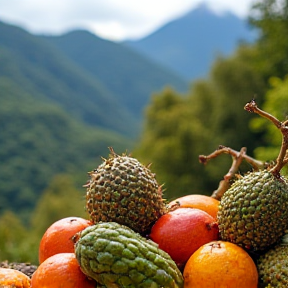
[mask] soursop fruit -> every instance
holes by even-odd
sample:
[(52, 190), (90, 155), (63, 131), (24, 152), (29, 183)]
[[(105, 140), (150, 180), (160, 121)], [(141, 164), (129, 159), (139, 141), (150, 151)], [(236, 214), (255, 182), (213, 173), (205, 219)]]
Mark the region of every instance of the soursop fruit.
[(231, 187), (225, 192), (220, 201), (219, 209), (217, 217), (219, 226), (219, 230), (221, 239), (234, 243), (248, 250), (257, 251), (263, 251), (280, 240), (288, 227), (288, 188), (287, 179), (281, 176), (277, 176), (267, 169), (252, 172), (245, 175), (233, 183)]
[(265, 287), (270, 287), (279, 288), (288, 287), (288, 245), (278, 244), (276, 246), (268, 250), (267, 252), (260, 256), (259, 260), (257, 262), (257, 266), (259, 274), (259, 278), (264, 285), (269, 285)]
[(105, 287), (122, 288), (178, 288), (183, 287), (183, 277), (176, 264), (167, 253), (158, 248), (157, 244), (143, 237), (126, 226), (113, 222), (101, 222), (84, 229), (75, 236), (75, 254), (82, 270), (87, 276), (92, 278)]
[(239, 245), (248, 250), (257, 251), (263, 251), (280, 241), (285, 232), (288, 227), (288, 180), (281, 174), (281, 170), (288, 161), (288, 121), (281, 122), (277, 118), (258, 108), (255, 99), (245, 105), (244, 109), (252, 113), (256, 113), (272, 122), (278, 128), (282, 135), (282, 143), (276, 163), (255, 171), (248, 173), (235, 182), (224, 194), (221, 199), (217, 217), (219, 224), (219, 230), (221, 238)]
[(100, 221), (107, 222), (113, 221), (127, 226), (140, 233), (148, 231), (154, 222), (166, 212), (166, 205), (162, 195), (161, 186), (158, 185), (155, 174), (151, 172), (150, 168), (143, 165), (136, 159), (126, 155), (118, 155), (111, 149), (111, 156), (103, 162), (97, 169), (89, 173), (90, 179), (86, 185), (86, 208), (90, 216), (92, 222), (96, 223)]

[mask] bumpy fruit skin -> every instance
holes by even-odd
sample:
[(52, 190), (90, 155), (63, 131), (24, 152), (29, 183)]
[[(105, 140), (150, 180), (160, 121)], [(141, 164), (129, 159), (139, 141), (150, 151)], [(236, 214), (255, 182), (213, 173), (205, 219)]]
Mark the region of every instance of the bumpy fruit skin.
[(8, 268), (20, 271), (21, 272), (28, 276), (30, 279), (32, 275), (36, 270), (37, 268), (37, 266), (30, 263), (16, 262), (9, 262), (6, 260), (1, 262), (0, 263), (0, 268)]
[(87, 276), (92, 278), (102, 285), (115, 288), (163, 288), (178, 288), (183, 287), (183, 277), (176, 264), (167, 253), (158, 248), (157, 244), (143, 237), (126, 226), (113, 222), (102, 222), (85, 229), (78, 234), (75, 245), (75, 254), (82, 270)]
[(275, 177), (269, 170), (264, 170), (252, 172), (234, 182), (230, 189), (225, 192), (221, 199), (217, 216), (219, 225), (220, 239), (234, 243), (248, 250), (255, 251), (263, 251), (280, 240), (288, 226), (288, 191), (287, 180), (283, 177)]
[(10, 268), (2, 268), (1, 266), (0, 271), (0, 287), (3, 288), (30, 288), (31, 286), (31, 282), (30, 277), (20, 271)]
[(96, 223), (100, 221), (107, 222), (113, 221), (127, 226), (140, 233), (146, 232), (155, 221), (166, 212), (166, 205), (162, 197), (161, 186), (156, 182), (155, 174), (151, 172), (149, 168), (141, 164), (137, 159), (124, 155), (120, 156), (114, 153), (107, 159), (96, 169), (90, 173), (90, 181), (84, 186), (87, 188), (86, 197), (86, 208), (90, 216), (92, 222)]
[(269, 250), (264, 254), (260, 256), (259, 260), (257, 262), (257, 266), (259, 274), (259, 278), (260, 278), (264, 285), (269, 285), (265, 287), (273, 287), (277, 288), (288, 287), (288, 245), (283, 245), (279, 244)]

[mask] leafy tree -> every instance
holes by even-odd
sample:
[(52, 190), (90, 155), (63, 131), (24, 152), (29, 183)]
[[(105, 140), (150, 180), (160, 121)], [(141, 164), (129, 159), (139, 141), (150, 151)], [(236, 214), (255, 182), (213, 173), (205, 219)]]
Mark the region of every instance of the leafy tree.
[(251, 154), (261, 141), (261, 133), (249, 130), (249, 122), (252, 116), (250, 113), (244, 111), (244, 105), (252, 99), (255, 94), (260, 94), (261, 99), (266, 86), (261, 76), (251, 64), (251, 60), (257, 52), (248, 46), (243, 46), (230, 58), (219, 58), (215, 63), (208, 79), (193, 82), (190, 90), (185, 96), (170, 89), (163, 90), (160, 94), (155, 94), (146, 111), (146, 119), (143, 134), (138, 147), (135, 151), (142, 159), (152, 162), (159, 179), (165, 183), (167, 198), (174, 198), (180, 195), (197, 193), (211, 195), (212, 191), (217, 188), (219, 182), (228, 171), (231, 164), (231, 156), (221, 157), (212, 161), (204, 167), (198, 160), (199, 154), (208, 154), (217, 149), (220, 144), (239, 150), (243, 147), (247, 147)]
[(204, 186), (210, 182), (200, 176), (204, 169), (198, 160), (198, 156), (205, 151), (205, 144), (209, 145), (209, 133), (205, 129), (200, 120), (194, 117), (194, 108), (193, 101), (188, 97), (179, 94), (171, 89), (167, 88), (162, 93), (154, 95), (151, 102), (146, 111), (147, 120), (145, 124), (144, 132), (139, 146), (133, 153), (146, 164), (152, 163), (151, 169), (156, 172), (157, 177), (159, 184), (164, 183), (164, 197), (169, 200), (185, 194), (194, 193), (204, 193)]
[(266, 81), (272, 76), (283, 78), (288, 72), (288, 43), (286, 35), (288, 34), (288, 0), (262, 0), (256, 2), (253, 7), (250, 14), (250, 23), (260, 31), (260, 37), (256, 44), (256, 47), (258, 51), (258, 56), (254, 58), (253, 62), (259, 71), (264, 76)]
[[(263, 1), (256, 1), (251, 12), (250, 23), (261, 32), (259, 39), (254, 46), (258, 52), (252, 60), (251, 63), (259, 72), (266, 84), (266, 91), (263, 106), (261, 108), (275, 116), (280, 120), (284, 120), (287, 115), (286, 107), (287, 105), (287, 88), (288, 60), (288, 42), (286, 38), (288, 30), (288, 0), (265, 0)], [(255, 149), (255, 156), (263, 161), (275, 159), (277, 157), (281, 143), (281, 135), (277, 129), (268, 121), (259, 117), (255, 117), (251, 122), (251, 129), (256, 132), (263, 133), (262, 145)]]
[[(275, 160), (278, 155), (281, 145), (282, 137), (280, 131), (268, 120), (258, 116), (255, 116), (251, 121), (251, 128), (255, 131), (260, 131), (264, 133), (264, 145), (260, 146), (255, 149), (255, 157), (260, 160), (265, 161)], [(288, 110), (288, 76), (283, 80), (275, 77), (270, 79), (270, 82), (272, 87), (265, 96), (265, 100), (262, 107), (259, 107), (279, 119), (281, 121), (287, 120)]]
[(255, 98), (261, 104), (266, 89), (266, 85), (262, 77), (251, 63), (258, 52), (252, 47), (243, 45), (238, 48), (235, 54), (228, 58), (218, 58), (212, 68), (210, 76), (214, 91), (214, 96), (212, 100), (214, 103), (214, 109), (212, 110), (214, 123), (212, 127), (217, 138), (218, 143), (239, 150), (243, 147), (247, 147), (250, 153), (262, 142), (261, 135), (249, 131), (249, 122), (252, 116), (251, 114), (244, 111), (245, 104)]

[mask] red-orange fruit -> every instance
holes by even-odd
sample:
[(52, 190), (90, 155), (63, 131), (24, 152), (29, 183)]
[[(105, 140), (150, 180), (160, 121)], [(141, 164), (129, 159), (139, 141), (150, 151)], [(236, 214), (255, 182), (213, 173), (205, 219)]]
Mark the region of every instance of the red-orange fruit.
[(206, 195), (196, 194), (190, 194), (192, 195), (188, 195), (180, 197), (172, 201), (168, 204), (168, 207), (171, 207), (179, 205), (179, 207), (186, 208), (196, 208), (202, 210), (206, 212), (216, 219), (219, 208), (219, 200), (216, 199)]
[(230, 287), (237, 288), (258, 288), (258, 272), (255, 263), (247, 252), (237, 245), (229, 242), (221, 241), (213, 241), (202, 246), (190, 257), (185, 266), (183, 274), (184, 278), (184, 287), (187, 288), (226, 288)]
[(73, 288), (93, 288), (97, 287), (95, 281), (88, 278), (81, 270), (78, 262), (74, 253), (60, 253), (52, 256), (42, 262), (32, 276), (31, 280), (32, 288)]
[(177, 264), (181, 268), (193, 253), (202, 245), (218, 239), (219, 233), (218, 226), (214, 218), (203, 210), (192, 208), (179, 208), (160, 217), (153, 226), (151, 230), (150, 237), (153, 241), (157, 243), (162, 250), (166, 251)]
[(7, 288), (30, 288), (31, 286), (31, 282), (29, 277), (23, 273), (17, 270), (12, 269), (8, 268), (0, 268), (0, 287)]
[(55, 222), (50, 226), (48, 228), (42, 237), (39, 247), (39, 262), (40, 264), (48, 258), (56, 254), (61, 253), (65, 253), (74, 252), (74, 247), (73, 236), (87, 227), (91, 225), (91, 221), (78, 217), (66, 217), (68, 218), (63, 218)]

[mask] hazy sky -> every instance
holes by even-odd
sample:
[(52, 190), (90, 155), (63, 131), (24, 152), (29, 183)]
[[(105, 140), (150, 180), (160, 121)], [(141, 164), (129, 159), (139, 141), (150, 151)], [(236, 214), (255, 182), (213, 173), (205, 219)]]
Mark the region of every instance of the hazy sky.
[(101, 37), (113, 40), (119, 40), (136, 38), (140, 38), (149, 34), (167, 22), (185, 14), (203, 2), (207, 3), (212, 8), (217, 12), (229, 11), (241, 17), (247, 16), (253, 0), (243, 0), (239, 1), (231, 0), (48, 0), (0, 0), (0, 21), (21, 26), (33, 33), (58, 34), (77, 28), (83, 28), (95, 33)]

